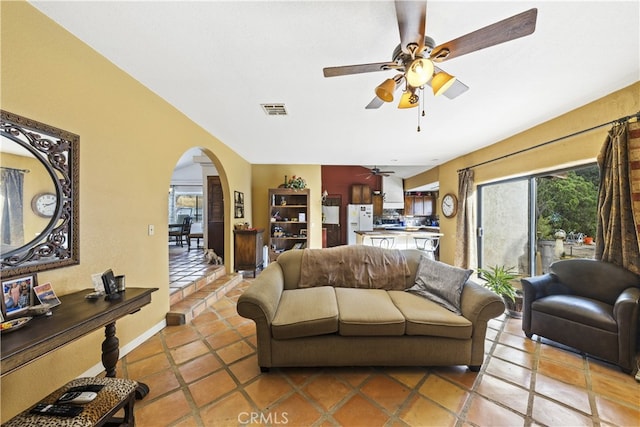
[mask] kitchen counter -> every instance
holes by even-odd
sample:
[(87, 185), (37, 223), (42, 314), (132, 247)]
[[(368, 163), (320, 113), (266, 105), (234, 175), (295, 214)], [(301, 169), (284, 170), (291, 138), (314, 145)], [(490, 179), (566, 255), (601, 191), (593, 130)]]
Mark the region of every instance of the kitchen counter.
[(356, 243), (371, 246), (380, 246), (398, 249), (415, 249), (416, 245), (415, 238), (438, 239), (444, 235), (442, 233), (426, 230), (435, 228), (433, 227), (389, 227), (384, 229), (377, 228), (372, 231), (356, 231)]
[(424, 226), (426, 225), (418, 226), (413, 226), (391, 225), (386, 225), (374, 225), (374, 231), (400, 231), (419, 232), (423, 232), (425, 231), (430, 232), (434, 232), (439, 233), (441, 227), (437, 226)]

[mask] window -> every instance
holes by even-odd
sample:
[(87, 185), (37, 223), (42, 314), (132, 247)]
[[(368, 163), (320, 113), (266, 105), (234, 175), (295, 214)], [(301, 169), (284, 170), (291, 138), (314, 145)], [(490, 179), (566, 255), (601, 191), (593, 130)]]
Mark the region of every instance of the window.
[(203, 187), (200, 185), (172, 185), (170, 188), (168, 205), (169, 207), (169, 223), (181, 223), (184, 218), (188, 216), (192, 218), (193, 223), (201, 223), (203, 212)]
[(586, 166), (478, 186), (479, 211), (478, 216), (478, 258), (480, 267), (487, 268), (495, 265), (515, 268), (520, 275), (532, 275), (547, 272), (550, 264), (558, 259), (571, 258), (593, 258), (596, 252), (592, 237), (596, 234), (599, 175), (597, 164)]

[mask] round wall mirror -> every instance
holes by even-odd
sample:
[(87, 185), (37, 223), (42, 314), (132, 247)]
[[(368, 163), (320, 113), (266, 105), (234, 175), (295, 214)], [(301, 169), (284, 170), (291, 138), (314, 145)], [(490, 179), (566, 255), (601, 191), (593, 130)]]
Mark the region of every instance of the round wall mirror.
[(11, 277), (78, 263), (78, 169), (77, 154), (79, 139), (77, 135), (2, 110), (0, 130), (0, 245), (0, 266), (3, 277)]

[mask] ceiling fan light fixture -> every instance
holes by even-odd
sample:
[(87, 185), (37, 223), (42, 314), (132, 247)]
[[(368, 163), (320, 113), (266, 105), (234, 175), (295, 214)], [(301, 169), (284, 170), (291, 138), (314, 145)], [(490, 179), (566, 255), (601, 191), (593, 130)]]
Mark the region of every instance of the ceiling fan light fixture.
[(452, 86), (456, 82), (456, 77), (453, 76), (443, 71), (442, 71), (433, 76), (431, 84), (432, 88), (435, 96), (439, 96)]
[(412, 87), (417, 88), (425, 85), (432, 78), (434, 71), (434, 66), (431, 60), (423, 58), (416, 58), (410, 65), (407, 69), (405, 75), (408, 84)]
[(398, 105), (399, 110), (400, 109), (404, 109), (416, 107), (419, 105), (419, 98), (417, 94), (410, 92), (412, 91), (407, 91), (403, 93), (403, 94)]
[(393, 94), (395, 90), (396, 84), (395, 79), (387, 79), (377, 87), (376, 86), (375, 93), (377, 97), (386, 102), (393, 102)]

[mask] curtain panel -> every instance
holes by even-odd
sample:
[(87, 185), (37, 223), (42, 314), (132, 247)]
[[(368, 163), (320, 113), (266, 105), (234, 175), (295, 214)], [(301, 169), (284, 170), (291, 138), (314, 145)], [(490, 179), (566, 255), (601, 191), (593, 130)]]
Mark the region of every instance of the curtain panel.
[(454, 260), (454, 265), (462, 268), (475, 269), (477, 263), (475, 233), (475, 227), (476, 223), (475, 216), (474, 191), (474, 171), (469, 169), (459, 171), (458, 176), (458, 213), (456, 225), (456, 235), (457, 237)]
[(638, 123), (616, 123), (609, 132), (598, 158), (598, 163), (600, 171), (600, 184), (598, 200), (598, 225), (596, 241), (596, 258), (620, 266), (640, 275), (640, 241), (638, 237), (640, 192), (640, 140)]
[(1, 242), (3, 250), (16, 248), (22, 246), (24, 242), (23, 209), (23, 195), (24, 177), (23, 171), (15, 169), (7, 168), (0, 168), (0, 222), (1, 226), (0, 230)]

